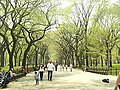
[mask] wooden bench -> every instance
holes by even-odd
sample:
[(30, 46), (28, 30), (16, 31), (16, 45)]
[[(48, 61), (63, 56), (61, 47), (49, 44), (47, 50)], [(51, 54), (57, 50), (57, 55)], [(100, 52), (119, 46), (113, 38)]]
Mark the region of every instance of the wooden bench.
[(13, 80), (18, 79), (27, 75), (23, 73), (18, 73), (20, 74), (16, 74), (16, 76), (10, 77), (10, 81), (15, 81)]

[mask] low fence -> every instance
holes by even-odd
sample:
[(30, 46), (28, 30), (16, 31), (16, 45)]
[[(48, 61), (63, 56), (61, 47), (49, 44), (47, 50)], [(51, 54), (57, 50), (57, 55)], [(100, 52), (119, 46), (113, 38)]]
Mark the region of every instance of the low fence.
[(85, 69), (89, 72), (98, 73), (98, 74), (107, 75), (115, 75), (116, 76), (120, 73), (120, 69), (112, 68), (102, 68), (92, 67), (88, 67)]
[(120, 69), (112, 68), (109, 69), (109, 74), (112, 75), (116, 75), (116, 76), (120, 73)]

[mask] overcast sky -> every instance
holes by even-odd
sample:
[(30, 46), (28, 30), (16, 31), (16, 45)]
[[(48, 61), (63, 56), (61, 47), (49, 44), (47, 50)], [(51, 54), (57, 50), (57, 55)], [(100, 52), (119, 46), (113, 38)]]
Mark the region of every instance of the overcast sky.
[[(64, 8), (70, 5), (71, 4), (70, 1), (75, 1), (73, 0), (61, 0), (62, 4), (61, 2), (61, 8)], [(111, 0), (110, 4), (111, 3), (114, 3), (118, 1), (119, 0)]]

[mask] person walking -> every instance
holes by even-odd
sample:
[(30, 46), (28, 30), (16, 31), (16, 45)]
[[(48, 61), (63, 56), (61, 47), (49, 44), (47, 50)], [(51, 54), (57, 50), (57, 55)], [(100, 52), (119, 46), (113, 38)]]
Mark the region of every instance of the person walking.
[(65, 67), (67, 72), (68, 65), (66, 63)]
[(49, 61), (48, 65), (47, 63), (48, 76), (48, 80), (52, 81), (52, 76), (54, 68), (54, 66), (52, 62), (53, 61)]
[(72, 67), (73, 67), (71, 63), (70, 65), (70, 70), (72, 73)]
[(64, 72), (64, 63), (62, 66)]
[(39, 74), (36, 70), (35, 72), (35, 76), (34, 76), (36, 83), (36, 85), (39, 85)]
[(43, 64), (42, 66), (41, 64), (40, 68), (39, 72), (40, 70), (40, 79), (42, 82), (43, 78), (43, 74), (45, 69)]
[(55, 67), (55, 71), (57, 71), (58, 65), (56, 62)]

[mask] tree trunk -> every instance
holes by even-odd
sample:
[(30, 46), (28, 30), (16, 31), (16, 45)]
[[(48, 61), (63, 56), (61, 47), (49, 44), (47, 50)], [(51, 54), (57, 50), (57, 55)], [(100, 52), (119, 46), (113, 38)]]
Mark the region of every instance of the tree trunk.
[(24, 53), (24, 54), (22, 62), (22, 65), (25, 69), (26, 64), (26, 60), (28, 52), (29, 52), (30, 48), (32, 45), (32, 43), (29, 43), (29, 44)]
[(109, 49), (109, 53), (110, 59), (109, 58), (110, 62), (110, 67), (112, 67), (112, 51), (113, 50)]
[(101, 55), (101, 67), (103, 67), (103, 57)]
[(75, 44), (75, 53), (76, 65), (77, 66), (79, 61), (78, 52), (78, 35), (76, 35), (75, 42), (76, 46)]
[(92, 66), (92, 58), (90, 61), (90, 66)]
[(16, 50), (18, 51), (15, 51), (14, 63), (14, 66), (17, 66), (17, 59), (18, 53), (20, 49)]
[(15, 68), (17, 64), (17, 60), (15, 59), (17, 59), (17, 55), (15, 55), (14, 62), (14, 64)]
[(4, 53), (6, 52), (2, 51), (1, 52), (1, 67), (4, 67)]
[(88, 54), (87, 43), (88, 43), (87, 40), (87, 23), (85, 26), (85, 54), (86, 64), (87, 68), (89, 66), (88, 59)]
[(72, 64), (74, 67), (74, 52), (72, 50)]
[(108, 49), (106, 49), (106, 66), (110, 67), (109, 66), (109, 60)]
[(89, 66), (88, 59), (88, 50), (86, 50), (86, 66), (88, 67)]
[(13, 68), (13, 55), (10, 51), (9, 56), (9, 69)]
[(37, 67), (38, 61), (38, 51), (36, 49), (36, 53), (35, 56), (36, 54), (35, 63), (35, 67)]
[(107, 41), (106, 42), (106, 66), (109, 67), (109, 55), (108, 52), (109, 54), (109, 49)]
[(20, 52), (18, 65), (19, 67), (21, 64), (21, 58), (22, 54), (22, 50), (21, 48)]

